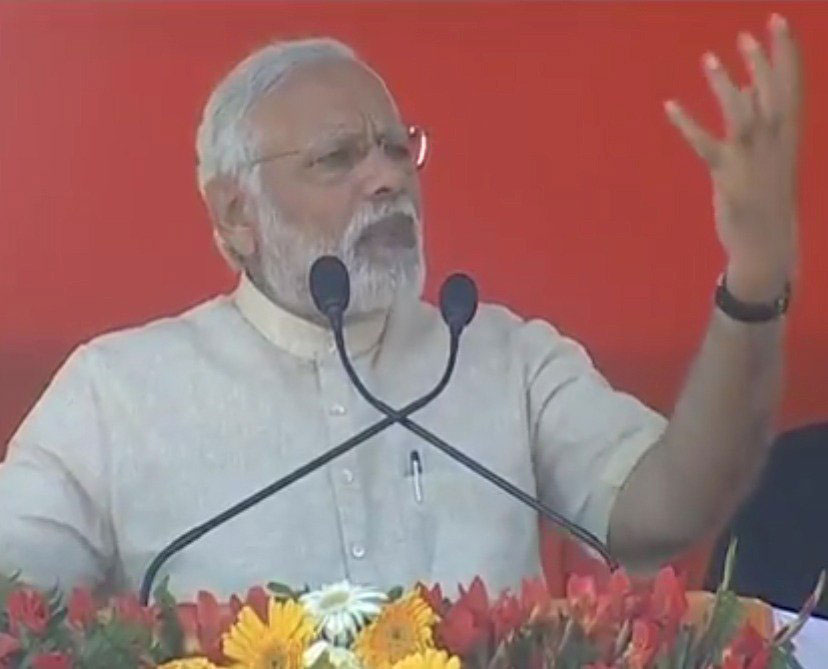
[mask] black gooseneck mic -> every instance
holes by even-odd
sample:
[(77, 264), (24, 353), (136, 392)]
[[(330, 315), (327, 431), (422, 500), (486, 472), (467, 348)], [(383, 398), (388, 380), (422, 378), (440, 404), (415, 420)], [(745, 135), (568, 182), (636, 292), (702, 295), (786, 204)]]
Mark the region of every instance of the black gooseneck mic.
[[(142, 580), (139, 592), (139, 601), (144, 607), (148, 604), (153, 582), (161, 568), (171, 557), (219, 526), (339, 457), (397, 422), (397, 416), (408, 416), (428, 404), (443, 392), (449, 381), (455, 367), (459, 345), (459, 338), (463, 328), (473, 318), (477, 295), (472, 310), (458, 309), (456, 300), (446, 307), (451, 314), (450, 330), (451, 334), (449, 356), (443, 375), (433, 389), (423, 396), (407, 405), (393, 416), (389, 415), (285, 476), (263, 488), (210, 519), (180, 535), (159, 552), (149, 565)], [(344, 267), (340, 262), (320, 264), (317, 260), (312, 272), (316, 286), (323, 286), (325, 300), (320, 303), (314, 294), (315, 305), (330, 319), (338, 323), (338, 332), (342, 333), (342, 319), (349, 300), (349, 281), (347, 271), (342, 274)], [(442, 290), (451, 293), (468, 291), (468, 287), (462, 288), (456, 281), (448, 280)], [(463, 315), (467, 314), (466, 321), (461, 323)]]
[[(352, 365), (346, 350), (343, 333), (343, 315), (350, 299), (350, 283), (347, 270), (339, 259), (331, 256), (323, 256), (314, 263), (310, 276), (311, 290), (315, 304), (330, 322), (341, 362), (349, 378), (359, 393), (365, 400), (388, 418), (398, 423), (455, 460), (548, 519), (598, 552), (612, 570), (617, 569), (619, 565), (604, 543), (589, 531), (579, 526), (435, 435), (377, 398), (365, 387)], [(466, 275), (455, 275), (445, 282), (440, 294), (441, 312), (452, 333), (456, 328), (458, 332), (474, 317), (477, 306), (477, 292), (474, 282)]]

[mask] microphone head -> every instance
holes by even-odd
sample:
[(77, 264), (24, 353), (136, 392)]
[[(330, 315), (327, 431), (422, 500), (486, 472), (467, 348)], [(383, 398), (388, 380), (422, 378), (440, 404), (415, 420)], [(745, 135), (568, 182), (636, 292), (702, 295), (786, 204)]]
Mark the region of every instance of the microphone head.
[(342, 261), (334, 256), (326, 255), (318, 258), (311, 267), (309, 276), (310, 290), (315, 305), (319, 311), (329, 319), (337, 316), (341, 317), (344, 313), (348, 306), (350, 297), (350, 282), (347, 269)]
[(441, 288), (439, 298), (442, 317), (452, 332), (458, 333), (470, 323), (476, 312), (478, 304), (478, 294), (476, 284), (467, 274), (455, 273), (446, 279)]

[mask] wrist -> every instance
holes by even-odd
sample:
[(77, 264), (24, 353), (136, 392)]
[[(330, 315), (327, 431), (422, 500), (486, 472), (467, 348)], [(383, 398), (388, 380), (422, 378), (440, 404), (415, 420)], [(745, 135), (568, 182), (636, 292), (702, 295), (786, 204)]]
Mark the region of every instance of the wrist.
[(790, 279), (790, 270), (780, 265), (763, 264), (753, 265), (746, 263), (730, 262), (726, 268), (727, 288), (729, 293), (739, 301), (749, 303), (767, 303), (777, 299), (785, 291)]
[[(719, 310), (733, 319), (745, 323), (761, 323), (776, 320), (786, 313), (790, 302), (791, 288), (789, 281), (785, 281), (783, 286), (771, 299), (755, 299), (747, 300), (733, 294), (730, 287), (730, 278), (727, 272), (720, 275), (715, 292), (714, 301)], [(759, 284), (750, 284), (753, 289)], [(751, 292), (752, 296), (760, 293)]]

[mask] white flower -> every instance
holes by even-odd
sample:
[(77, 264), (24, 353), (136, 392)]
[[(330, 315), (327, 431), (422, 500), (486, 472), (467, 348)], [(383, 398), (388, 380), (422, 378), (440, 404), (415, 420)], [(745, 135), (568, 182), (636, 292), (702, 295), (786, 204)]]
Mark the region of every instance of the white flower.
[(304, 658), (304, 663), (305, 667), (311, 667), (322, 658), (323, 654), (326, 654), (327, 664), (337, 669), (363, 669), (363, 666), (354, 653), (347, 649), (335, 646), (324, 640), (320, 640), (315, 643), (305, 651)]
[(325, 586), (301, 596), (300, 601), (317, 622), (323, 637), (334, 644), (344, 646), (351, 642), (358, 631), (379, 614), (383, 604), (387, 601), (387, 594), (377, 590), (353, 585), (345, 581), (336, 584)]

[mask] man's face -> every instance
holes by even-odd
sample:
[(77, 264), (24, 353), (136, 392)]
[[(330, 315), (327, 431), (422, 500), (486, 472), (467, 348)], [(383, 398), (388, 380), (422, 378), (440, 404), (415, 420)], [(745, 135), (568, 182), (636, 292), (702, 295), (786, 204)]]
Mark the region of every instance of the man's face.
[(306, 280), (311, 263), (326, 252), (341, 257), (351, 273), (352, 295), (350, 314), (357, 315), (389, 307), (399, 292), (420, 293), (423, 277), (420, 190), (405, 128), (386, 89), (375, 75), (357, 62), (333, 61), (302, 66), (252, 109), (249, 119), (256, 136), (260, 157), (280, 156), (261, 162), (249, 196), (255, 204), (256, 253), (248, 270), (258, 277), (273, 298), (298, 314), (314, 316)]

